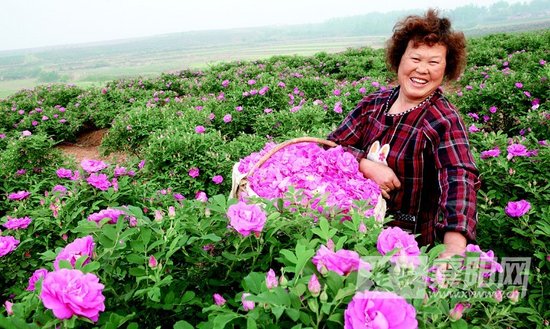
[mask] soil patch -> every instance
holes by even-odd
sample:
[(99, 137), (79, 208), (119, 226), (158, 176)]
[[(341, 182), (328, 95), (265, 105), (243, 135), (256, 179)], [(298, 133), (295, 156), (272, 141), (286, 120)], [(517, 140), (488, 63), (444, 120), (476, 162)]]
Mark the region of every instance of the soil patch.
[(127, 159), (127, 155), (120, 153), (113, 153), (108, 156), (100, 156), (99, 147), (104, 136), (108, 130), (106, 127), (105, 129), (94, 130), (85, 132), (79, 135), (75, 143), (71, 143), (65, 142), (57, 146), (64, 154), (74, 157), (76, 162), (79, 163), (85, 159), (104, 160), (113, 163), (125, 161)]

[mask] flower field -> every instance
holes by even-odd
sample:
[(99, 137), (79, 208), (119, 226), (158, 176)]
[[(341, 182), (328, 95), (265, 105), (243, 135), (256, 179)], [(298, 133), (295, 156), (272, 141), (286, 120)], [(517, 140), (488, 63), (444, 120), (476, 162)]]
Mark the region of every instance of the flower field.
[[(483, 183), (478, 194), (478, 244), (468, 245), (466, 253), (444, 262), (437, 257), (443, 246), (418, 247), (413, 236), (397, 228), (383, 226), (389, 219), (374, 215), (380, 189), (357, 173), (358, 163), (340, 148), (324, 148), (300, 143), (279, 152), (248, 179), (254, 194), (241, 201), (230, 197), (233, 167), (237, 162), (240, 172), (248, 172), (261, 156), (276, 144), (299, 136), (326, 137), (364, 95), (393, 86), (395, 78), (386, 71), (383, 51), (369, 48), (352, 49), (336, 54), (319, 53), (312, 56), (276, 56), (260, 61), (218, 63), (203, 71), (183, 71), (151, 78), (117, 79), (100, 88), (83, 89), (72, 85), (46, 85), (18, 92), (0, 102), (0, 328), (343, 328), (544, 328), (549, 326), (550, 249), (550, 102), (550, 30), (518, 34), (499, 34), (468, 40), (469, 65), (458, 82), (444, 86), (446, 95), (462, 113)], [(86, 159), (79, 163), (61, 153), (55, 145), (76, 140), (80, 133), (97, 129), (109, 129), (100, 146), (103, 153), (123, 152), (128, 155), (124, 162), (112, 163), (98, 159)]]

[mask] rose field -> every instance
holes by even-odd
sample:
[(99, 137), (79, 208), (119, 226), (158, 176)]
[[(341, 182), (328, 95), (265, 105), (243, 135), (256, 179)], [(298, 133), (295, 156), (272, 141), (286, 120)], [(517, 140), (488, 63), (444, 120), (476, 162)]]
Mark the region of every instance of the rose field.
[[(248, 197), (230, 197), (234, 164), (240, 174), (247, 174), (264, 154), (280, 143), (301, 136), (326, 138), (362, 97), (379, 89), (393, 87), (396, 79), (386, 69), (383, 49), (361, 48), (333, 54), (319, 53), (312, 56), (276, 56), (256, 61), (224, 62), (201, 71), (185, 70), (152, 78), (135, 78), (112, 81), (101, 87), (83, 88), (72, 85), (44, 85), (0, 99), (0, 328), (8, 328), (423, 328), (547, 328), (550, 320), (550, 145), (550, 30), (514, 34), (497, 34), (468, 39), (468, 66), (458, 82), (443, 85), (445, 94), (460, 111), (466, 124), (482, 183), (478, 196), (477, 243), (468, 245), (466, 253), (447, 260), (437, 258), (444, 246), (418, 247), (412, 235), (383, 225), (392, 218), (379, 209), (380, 188), (359, 173), (356, 159), (340, 147), (322, 147), (313, 142), (297, 143), (278, 151), (248, 177)], [(78, 160), (60, 151), (59, 145), (75, 142), (80, 134), (101, 129), (107, 131), (100, 144), (101, 158)]]

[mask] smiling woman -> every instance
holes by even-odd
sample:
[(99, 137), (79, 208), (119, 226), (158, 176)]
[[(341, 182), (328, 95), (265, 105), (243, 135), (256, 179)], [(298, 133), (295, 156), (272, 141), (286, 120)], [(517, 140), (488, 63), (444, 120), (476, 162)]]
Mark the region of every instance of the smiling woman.
[[(380, 186), (384, 197), (388, 200), (388, 214), (393, 215), (391, 226), (397, 226), (416, 234), (421, 245), (433, 245), (437, 238), (443, 238), (446, 248), (445, 256), (462, 253), (468, 241), (475, 241), (477, 217), (476, 206), (476, 192), (479, 186), (478, 173), (471, 154), (465, 127), (455, 107), (446, 99), (440, 86), (445, 78), (452, 80), (459, 76), (465, 65), (465, 38), (463, 33), (453, 31), (449, 20), (438, 16), (437, 10), (429, 9), (424, 16), (409, 16), (396, 24), (393, 35), (388, 42), (386, 57), (389, 68), (397, 74), (399, 85), (392, 89), (379, 91), (364, 98), (328, 138), (352, 152), (360, 162), (360, 171)], [(366, 152), (373, 143), (389, 144), (390, 148), (386, 165), (367, 159)]]

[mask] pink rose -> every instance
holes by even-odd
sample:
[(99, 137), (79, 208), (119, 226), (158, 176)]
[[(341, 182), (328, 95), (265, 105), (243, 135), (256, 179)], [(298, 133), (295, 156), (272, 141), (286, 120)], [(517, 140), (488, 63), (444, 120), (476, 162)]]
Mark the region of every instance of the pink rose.
[(505, 208), (505, 212), (508, 216), (513, 217), (520, 217), (528, 213), (531, 208), (531, 204), (527, 201), (525, 200), (522, 200), (518, 201), (510, 201)]
[(103, 174), (99, 174), (93, 173), (87, 178), (87, 182), (94, 187), (100, 190), (104, 191), (108, 190), (111, 185), (112, 185), (110, 181), (108, 179), (107, 175)]
[(269, 290), (278, 286), (278, 279), (273, 269), (269, 269), (268, 273), (266, 275), (266, 285)]
[(219, 294), (215, 293), (214, 295), (213, 293), (213, 298), (216, 305), (221, 306), (225, 304), (226, 302), (226, 300)]
[(12, 218), (8, 216), (8, 221), (2, 225), (6, 228), (11, 230), (24, 229), (28, 227), (32, 220), (32, 219), (26, 216), (22, 218)]
[(228, 209), (227, 214), (230, 220), (230, 226), (232, 227), (243, 236), (248, 236), (252, 231), (259, 235), (263, 229), (266, 221), (266, 213), (256, 204), (249, 205), (244, 202), (240, 201), (236, 204), (232, 204)]
[(419, 264), (418, 256), (420, 252), (418, 244), (413, 235), (408, 233), (397, 227), (388, 227), (382, 231), (378, 237), (377, 244), (377, 248), (381, 255), (385, 255), (389, 252), (397, 249), (396, 253), (392, 255), (391, 260), (392, 263), (396, 263), (399, 261), (400, 265), (404, 261), (408, 264), (415, 266)]
[(320, 294), (321, 290), (321, 286), (316, 274), (313, 274), (308, 282), (308, 289), (312, 296), (316, 297)]
[(325, 274), (327, 270), (335, 272), (341, 275), (346, 275), (354, 271), (363, 270), (371, 271), (371, 267), (369, 263), (362, 261), (358, 253), (348, 250), (342, 249), (335, 252), (324, 246), (321, 246), (312, 260), (313, 264), (316, 265), (318, 271)]
[(73, 268), (78, 258), (85, 256), (89, 258), (83, 263), (85, 264), (89, 262), (93, 255), (95, 244), (92, 236), (89, 235), (82, 238), (78, 238), (71, 242), (63, 249), (60, 252), (57, 256), (54, 262), (54, 268), (59, 271), (59, 261), (64, 260), (69, 261)]
[(526, 147), (527, 146), (525, 146), (521, 144), (513, 144), (507, 147), (508, 154), (506, 159), (510, 160), (514, 157), (521, 157), (519, 156), (528, 157), (529, 155), (528, 151)]
[(255, 304), (253, 301), (249, 301), (245, 299), (249, 296), (250, 296), (250, 293), (243, 293), (241, 297), (241, 300), (243, 308), (245, 311), (249, 311), (254, 309), (255, 308)]
[(212, 180), (215, 184), (221, 184), (223, 181), (223, 177), (221, 175), (217, 175), (213, 177)]
[(200, 172), (200, 170), (198, 168), (194, 167), (192, 168), (188, 171), (188, 175), (193, 178), (195, 178), (199, 176)]
[(16, 248), (20, 242), (20, 241), (11, 236), (0, 236), (0, 257), (2, 257), (6, 255), (16, 249)]
[(31, 277), (29, 279), (28, 284), (27, 291), (34, 291), (36, 282), (43, 278), (48, 274), (48, 270), (41, 268), (42, 269), (35, 270)]
[(205, 132), (205, 127), (201, 125), (195, 127), (195, 131), (197, 134), (201, 134)]
[(366, 328), (366, 324), (373, 328), (402, 329), (413, 329), (418, 327), (415, 308), (411, 305), (402, 297), (392, 292), (370, 291), (364, 291), (356, 294), (348, 305), (344, 313), (344, 329)]
[(48, 273), (43, 280), (40, 298), (45, 307), (52, 310), (55, 316), (59, 319), (68, 319), (75, 315), (85, 317), (95, 322), (99, 319), (99, 313), (105, 310), (104, 302), (105, 298), (102, 293), (104, 285), (100, 283), (98, 277), (91, 273), (85, 274), (79, 270), (71, 269), (62, 269)]
[(29, 197), (31, 193), (27, 191), (20, 191), (12, 193), (11, 192), (8, 196), (8, 199), (14, 201), (18, 201), (23, 200)]
[(71, 169), (61, 168), (57, 170), (56, 169), (56, 173), (59, 178), (71, 178), (73, 174)]
[(102, 220), (107, 218), (110, 219), (109, 224), (116, 224), (121, 215), (127, 215), (124, 211), (116, 209), (108, 208), (95, 213), (91, 214), (87, 217), (88, 221), (94, 221), (98, 223)]
[(81, 166), (86, 172), (90, 173), (94, 173), (102, 170), (108, 167), (108, 165), (104, 162), (100, 160), (92, 160), (86, 159), (81, 161)]
[(497, 146), (496, 148), (489, 150), (481, 152), (481, 156), (480, 154), (481, 159), (486, 159), (492, 157), (498, 157), (500, 154), (500, 150)]

